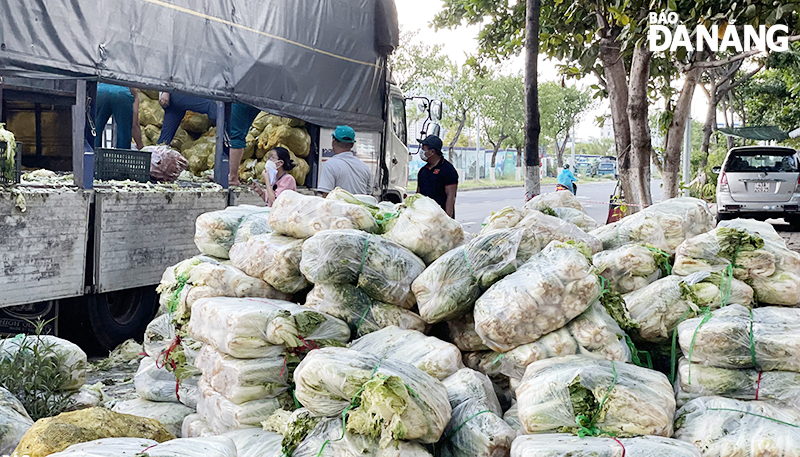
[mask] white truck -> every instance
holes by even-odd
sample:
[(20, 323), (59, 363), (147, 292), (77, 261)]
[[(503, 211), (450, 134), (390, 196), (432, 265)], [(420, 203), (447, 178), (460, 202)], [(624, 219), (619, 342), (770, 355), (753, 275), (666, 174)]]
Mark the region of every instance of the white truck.
[[(397, 44), (398, 33), (393, 0), (359, 0), (333, 8), (318, 8), (318, 0), (297, 1), (281, 6), (234, 0), (225, 3), (231, 10), (199, 0), (187, 0), (179, 7), (167, 2), (113, 2), (45, 0), (46, 8), (38, 8), (26, 0), (9, 0), (11, 14), (0, 17), (0, 118), (23, 144), (22, 165), (73, 172), (74, 182), (63, 185), (17, 185), (0, 189), (0, 333), (30, 332), (32, 319), (54, 319), (47, 328), (95, 352), (109, 350), (128, 338), (139, 337), (157, 309), (155, 287), (166, 267), (198, 253), (193, 241), (195, 219), (199, 214), (239, 204), (264, 204), (250, 191), (227, 189), (224, 125), (218, 125), (215, 179), (221, 187), (136, 188), (123, 189), (92, 182), (89, 163), (84, 167), (84, 139), (86, 103), (98, 81), (148, 89), (182, 93), (216, 99), (221, 120), (233, 101), (248, 103), (270, 113), (305, 120), (312, 135), (311, 170), (303, 187), (313, 190), (330, 147), (330, 128), (346, 123), (357, 129), (357, 154), (374, 169), (374, 196), (399, 203), (405, 196), (409, 159), (404, 97), (388, 76), (387, 56)], [(441, 104), (428, 103), (434, 122), (441, 114)], [(294, 20), (298, 17), (309, 19), (302, 24), (322, 24), (313, 31)], [(126, 17), (123, 25), (115, 26), (109, 17)]]

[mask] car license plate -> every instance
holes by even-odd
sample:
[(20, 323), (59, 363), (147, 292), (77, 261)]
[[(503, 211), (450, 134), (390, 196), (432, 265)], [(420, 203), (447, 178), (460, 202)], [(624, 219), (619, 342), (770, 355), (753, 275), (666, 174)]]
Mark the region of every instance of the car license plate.
[(754, 192), (757, 193), (765, 193), (769, 192), (770, 188), (770, 186), (768, 182), (759, 182), (754, 184)]

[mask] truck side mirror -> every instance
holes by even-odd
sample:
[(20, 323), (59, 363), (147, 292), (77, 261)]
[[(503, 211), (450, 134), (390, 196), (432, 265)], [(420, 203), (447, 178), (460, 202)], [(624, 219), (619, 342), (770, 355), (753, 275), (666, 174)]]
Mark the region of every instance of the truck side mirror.
[(441, 128), (439, 124), (435, 123), (433, 123), (431, 128), (432, 132), (431, 134), (436, 136), (439, 137), (440, 137)]
[(716, 174), (719, 174), (721, 170), (721, 168), (720, 166), (716, 166), (712, 168), (712, 172)]
[[(442, 118), (443, 106), (441, 101), (437, 100), (431, 100), (430, 112), (431, 120), (438, 123)], [(438, 137), (438, 132), (437, 135)]]

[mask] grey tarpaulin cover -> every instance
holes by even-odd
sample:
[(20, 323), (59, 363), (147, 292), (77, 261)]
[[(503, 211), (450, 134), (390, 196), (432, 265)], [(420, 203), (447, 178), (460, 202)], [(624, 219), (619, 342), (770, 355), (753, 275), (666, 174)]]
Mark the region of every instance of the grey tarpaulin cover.
[(0, 0), (0, 26), (0, 76), (27, 76), (42, 72), (71, 77), (91, 78), (106, 82), (185, 93), (227, 101), (239, 101), (286, 116), (292, 116), (325, 127), (347, 123), (357, 129), (381, 129), (385, 73), (385, 55), (397, 47), (399, 32), (394, 0), (266, 0), (257, 2), (244, 0), (139, 0), (117, 1), (77, 0)]

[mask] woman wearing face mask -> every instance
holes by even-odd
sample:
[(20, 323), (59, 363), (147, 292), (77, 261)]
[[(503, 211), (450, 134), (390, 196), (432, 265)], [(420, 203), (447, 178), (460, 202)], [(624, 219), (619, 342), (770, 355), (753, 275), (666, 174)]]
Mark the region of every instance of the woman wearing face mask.
[(285, 190), (296, 190), (296, 182), (293, 176), (287, 173), (295, 167), (288, 150), (282, 147), (277, 147), (269, 151), (265, 170), (262, 173), (262, 180), (268, 184), (266, 191), (256, 182), (253, 183), (254, 190), (263, 198), (267, 205), (271, 207), (278, 196)]

